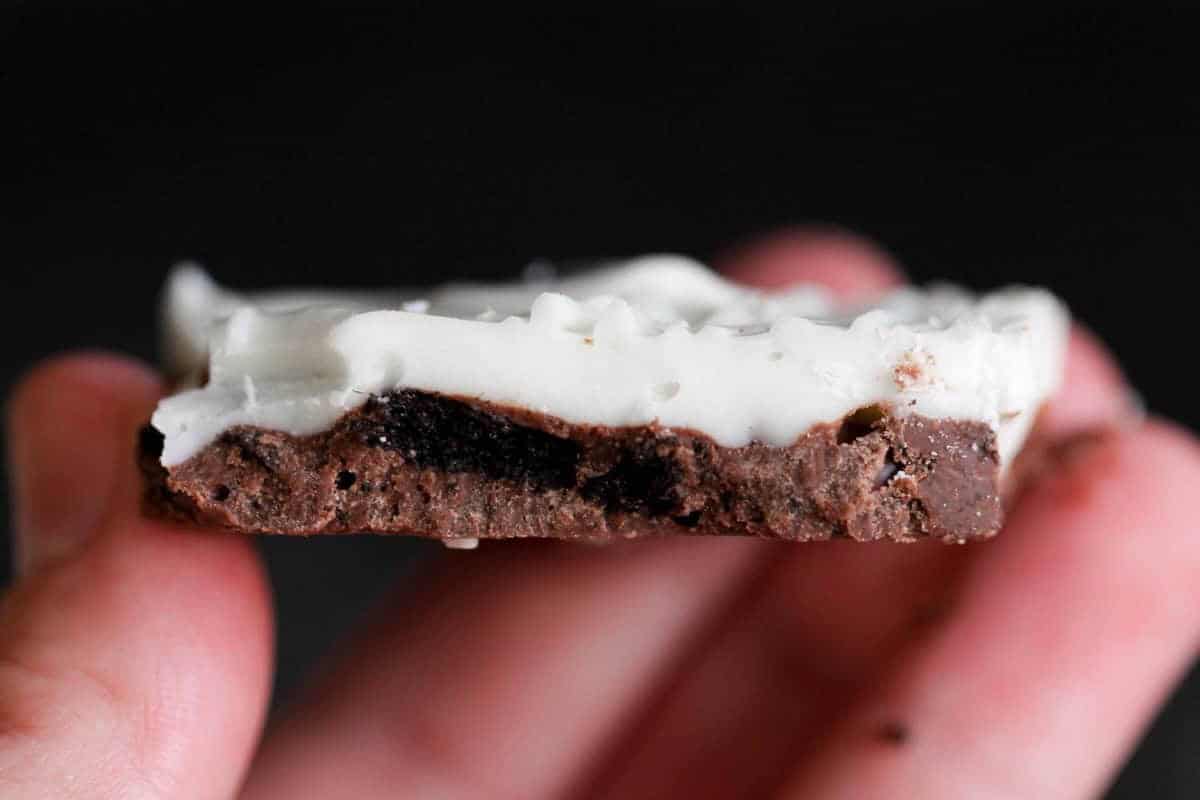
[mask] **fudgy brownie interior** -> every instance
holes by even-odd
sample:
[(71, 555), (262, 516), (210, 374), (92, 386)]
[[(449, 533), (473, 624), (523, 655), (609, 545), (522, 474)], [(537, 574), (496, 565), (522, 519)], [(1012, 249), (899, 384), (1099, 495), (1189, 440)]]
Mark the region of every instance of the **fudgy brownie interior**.
[(500, 538), (519, 537), (598, 538), (665, 533), (751, 535), (796, 541), (846, 537), (860, 540), (937, 538), (957, 540), (987, 537), (999, 529), (1002, 513), (998, 488), (999, 460), (993, 431), (986, 423), (896, 415), (883, 406), (864, 407), (837, 423), (815, 425), (788, 446), (722, 447), (702, 433), (651, 425), (618, 428), (571, 424), (549, 415), (415, 390), (403, 390), (372, 397), (325, 432), (303, 437), (251, 426), (232, 427), (195, 455), (167, 471), (158, 462), (163, 437), (149, 427), (141, 437), (142, 465), (149, 478), (148, 501), (160, 513), (252, 532), (298, 534), (353, 532), (398, 533), (446, 538)]

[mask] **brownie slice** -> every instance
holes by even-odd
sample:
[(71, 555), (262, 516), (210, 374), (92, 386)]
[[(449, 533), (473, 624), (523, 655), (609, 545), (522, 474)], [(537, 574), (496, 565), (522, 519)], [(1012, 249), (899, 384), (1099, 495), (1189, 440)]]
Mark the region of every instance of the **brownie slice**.
[(896, 414), (884, 404), (859, 409), (837, 423), (814, 425), (787, 447), (758, 443), (724, 448), (702, 433), (654, 424), (624, 427), (571, 424), (549, 415), (429, 392), (407, 389), (371, 397), (324, 432), (302, 437), (253, 426), (232, 426), (190, 458), (167, 469), (159, 463), (163, 436), (149, 426), (141, 435), (141, 464), (148, 479), (147, 504), (155, 513), (251, 533), (286, 534), (350, 533), (407, 534), (467, 543), (482, 538), (548, 537), (568, 539), (600, 539), (658, 534), (745, 535), (796, 541), (835, 539), (911, 541), (928, 537), (951, 541), (985, 538), (997, 533), (1003, 517), (999, 491), (1000, 462), (993, 430), (985, 423)]

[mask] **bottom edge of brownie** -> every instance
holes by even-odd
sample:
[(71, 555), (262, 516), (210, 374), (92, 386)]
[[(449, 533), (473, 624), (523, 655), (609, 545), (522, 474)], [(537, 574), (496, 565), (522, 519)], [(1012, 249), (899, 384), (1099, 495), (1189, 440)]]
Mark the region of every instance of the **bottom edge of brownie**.
[(656, 534), (739, 535), (798, 541), (832, 539), (915, 541), (924, 538), (960, 541), (990, 537), (1001, 525), (1000, 471), (994, 431), (987, 423), (896, 414), (883, 405), (861, 408), (837, 422), (815, 425), (787, 446), (722, 447), (702, 432), (651, 425), (621, 428), (575, 424), (529, 411), (413, 389), (373, 396), (319, 435), (299, 436), (252, 426), (231, 427), (188, 460), (167, 469), (159, 464), (163, 435), (147, 426), (139, 439), (140, 462), (147, 482), (146, 505), (154, 513), (175, 519), (257, 533), (302, 535), (332, 533), (404, 534), (446, 539), (545, 537), (567, 539), (629, 538)]

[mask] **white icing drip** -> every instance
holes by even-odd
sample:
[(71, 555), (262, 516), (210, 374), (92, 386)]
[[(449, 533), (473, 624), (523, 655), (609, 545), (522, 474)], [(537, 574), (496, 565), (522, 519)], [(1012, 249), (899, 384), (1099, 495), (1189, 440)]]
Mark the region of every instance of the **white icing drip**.
[(299, 435), (319, 432), (372, 395), (404, 386), (526, 408), (574, 422), (619, 426), (652, 423), (701, 431), (727, 447), (758, 441), (785, 446), (813, 424), (836, 420), (862, 406), (886, 402), (902, 413), (983, 421), (995, 427), (1004, 464), (1019, 450), (1039, 407), (1060, 382), (1069, 319), (1062, 305), (1045, 290), (1012, 288), (977, 298), (951, 287), (895, 290), (869, 307), (840, 305), (818, 287), (767, 294), (731, 284), (697, 263), (677, 256), (652, 256), (558, 281), (494, 286), (446, 286), (428, 292), (291, 292), (244, 297), (220, 288), (194, 266), (178, 267), (168, 283), (166, 326), (171, 364), (178, 373), (208, 365), (209, 384), (163, 399), (152, 421), (165, 435), (164, 465), (183, 462), (232, 424), (257, 425)]

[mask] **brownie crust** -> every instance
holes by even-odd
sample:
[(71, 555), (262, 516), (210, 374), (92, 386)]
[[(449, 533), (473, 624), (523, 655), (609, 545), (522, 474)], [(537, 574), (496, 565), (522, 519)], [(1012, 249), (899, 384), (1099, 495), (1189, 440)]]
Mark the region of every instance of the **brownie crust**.
[(815, 425), (789, 446), (722, 447), (700, 432), (650, 425), (620, 428), (572, 424), (530, 411), (413, 390), (374, 396), (323, 433), (300, 437), (252, 426), (232, 427), (189, 460), (166, 470), (158, 462), (163, 436), (151, 427), (142, 432), (139, 451), (152, 513), (254, 533), (284, 534), (353, 533), (407, 534), (445, 539), (537, 537), (599, 539), (659, 534), (744, 535), (798, 541), (846, 537), (860, 541), (936, 539), (960, 541), (990, 537), (1003, 522), (995, 432), (985, 423), (895, 414), (881, 405), (862, 408), (837, 423)]

